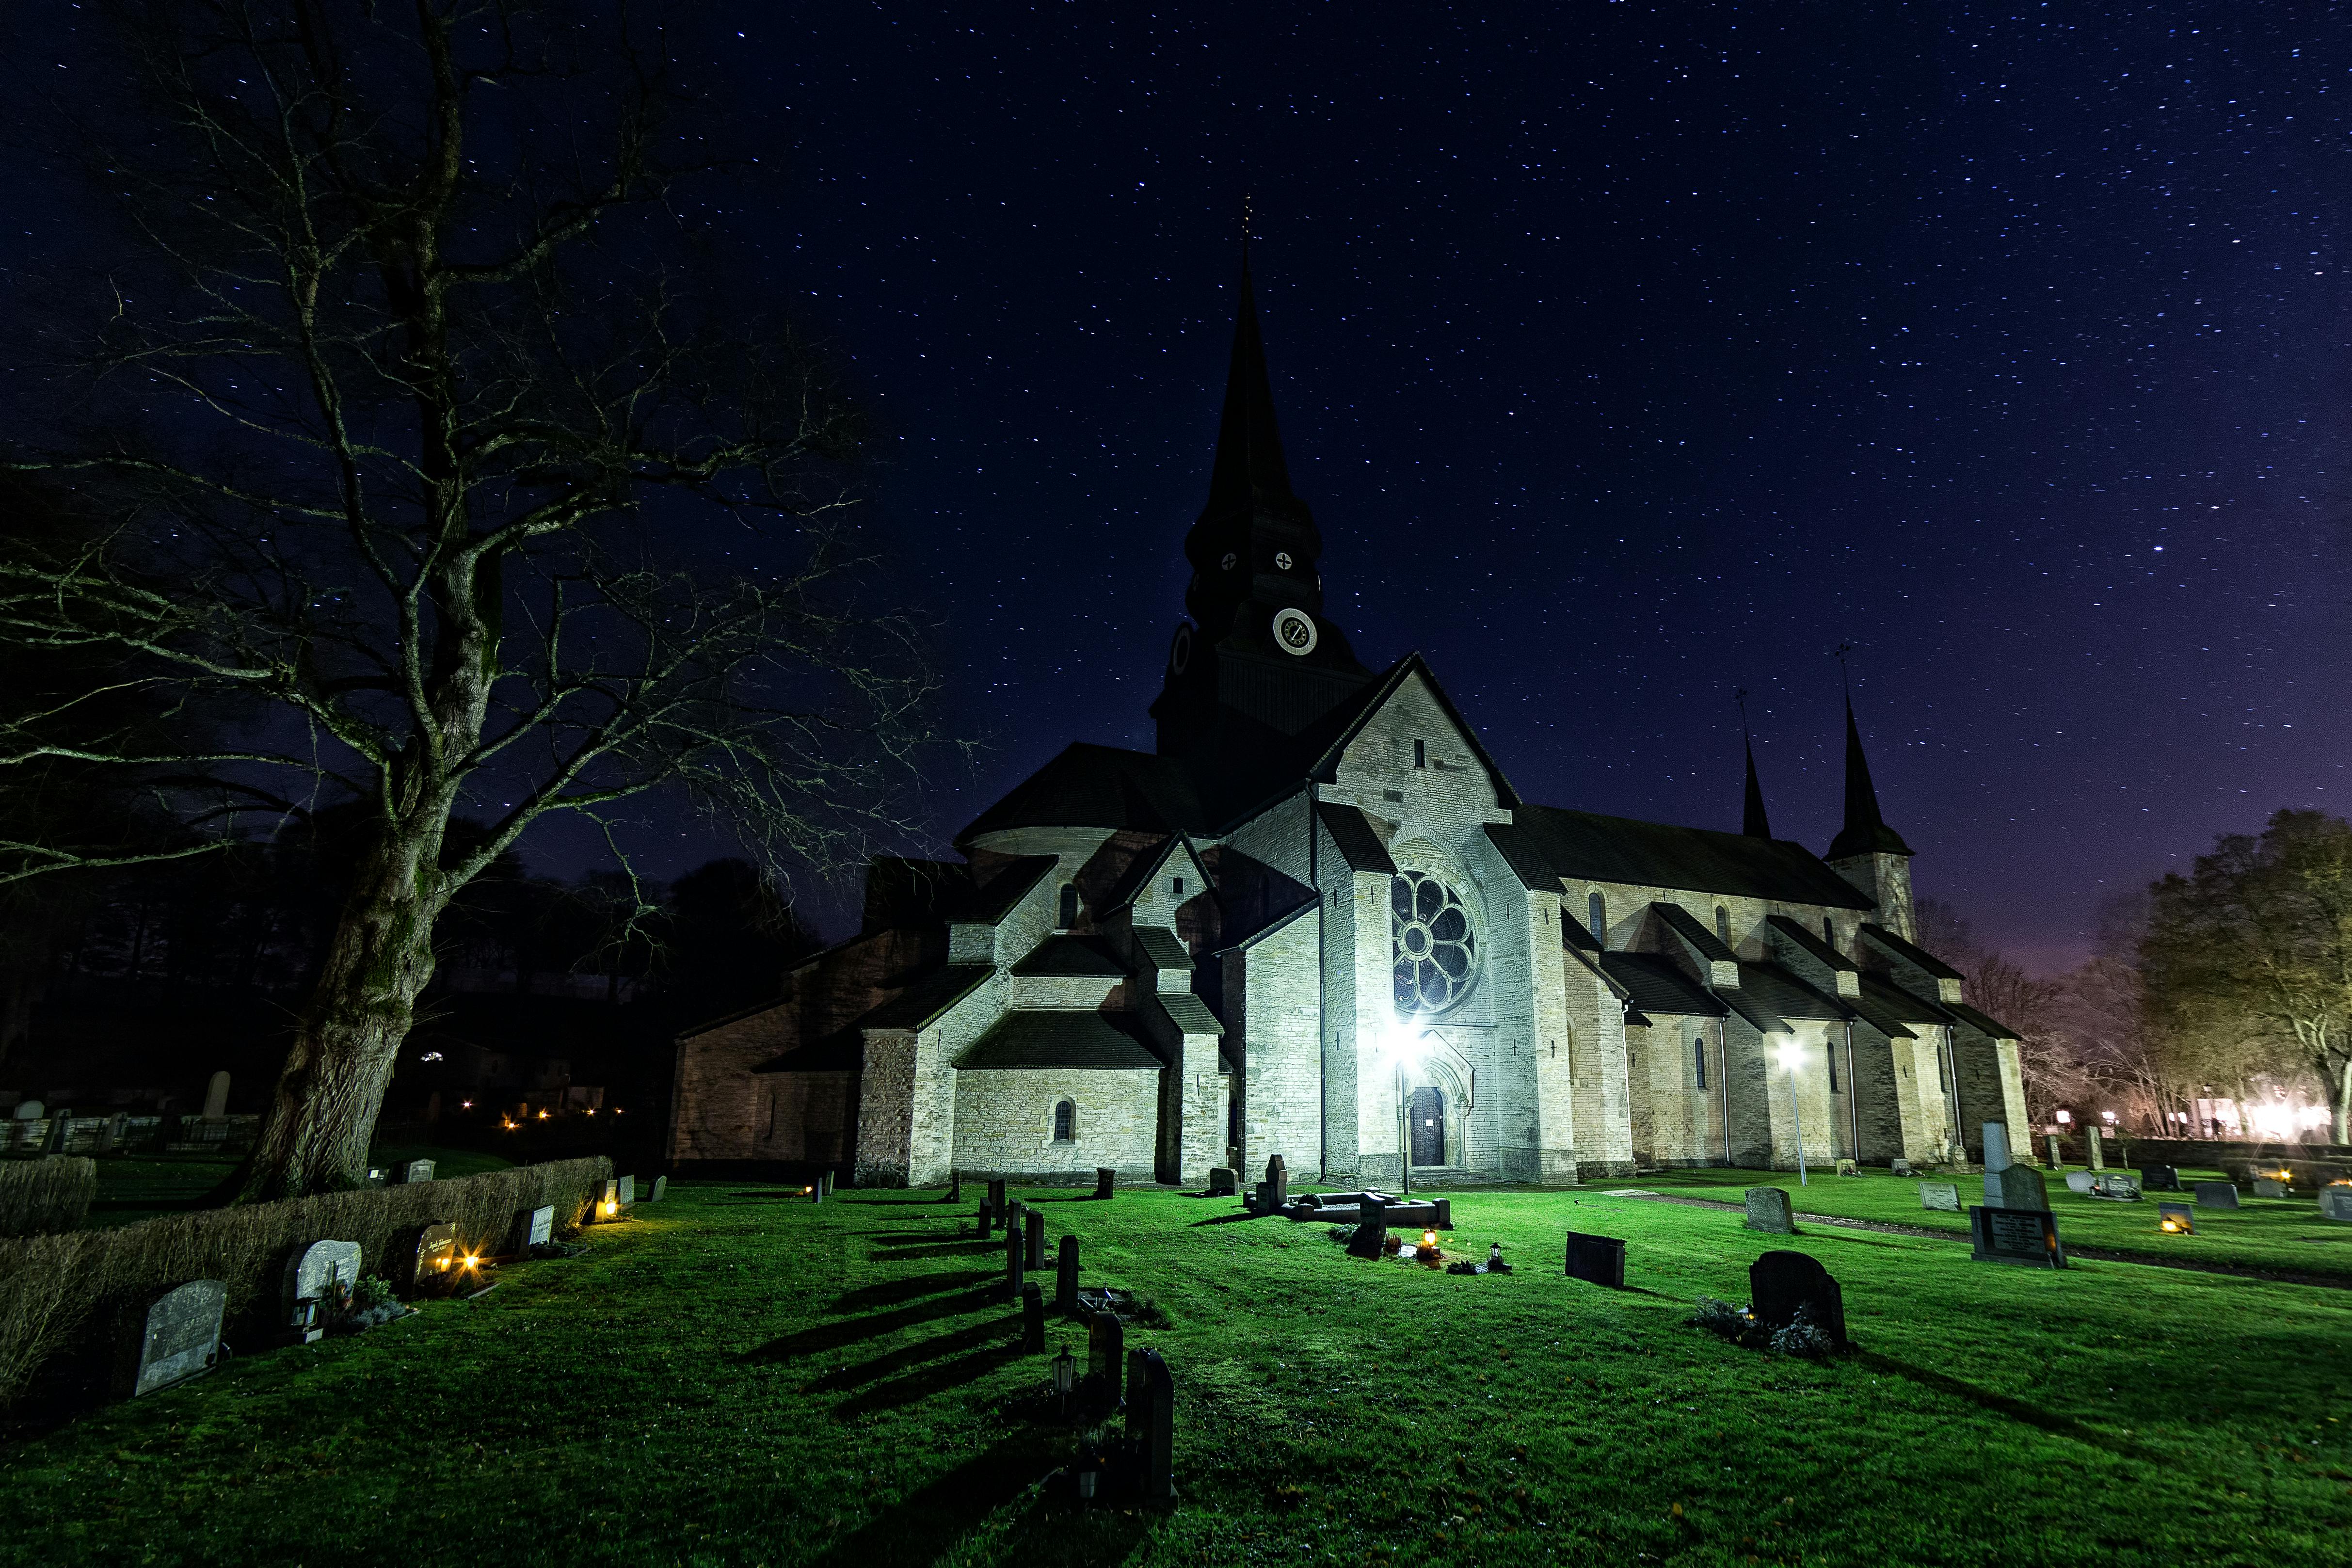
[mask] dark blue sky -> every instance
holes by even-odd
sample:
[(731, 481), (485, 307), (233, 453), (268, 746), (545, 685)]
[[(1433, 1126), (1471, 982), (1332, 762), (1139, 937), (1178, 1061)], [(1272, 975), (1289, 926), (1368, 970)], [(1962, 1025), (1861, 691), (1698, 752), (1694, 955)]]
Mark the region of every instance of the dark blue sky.
[(1295, 480), (1323, 524), (1331, 609), (1375, 666), (1418, 647), (1530, 799), (1734, 828), (1740, 784), (1733, 689), (1747, 685), (1776, 831), (1823, 847), (1841, 808), (1835, 645), (1853, 641), (1857, 699), (1887, 814), (1917, 850), (1917, 884), (2036, 963), (2079, 956), (2101, 901), (2288, 803), (2333, 806), (2346, 782), (2344, 200), (2352, 40), (2340, 12), (2306, 5), (2060, 9), (1578, 5), (1435, 13), (1426, 6), (976, 8), (832, 7), (815, 21), (749, 6), (723, 80), (751, 137), (793, 152), (783, 208), (741, 216), (803, 311), (851, 353), (895, 435), (884, 526), (945, 621), (956, 719), (992, 744), (975, 780), (939, 802), (949, 831), (1071, 739), (1150, 748), (1147, 715), (1185, 582), (1179, 541), (1202, 497), (1228, 334), (1240, 197), (1255, 193), (1261, 304)]

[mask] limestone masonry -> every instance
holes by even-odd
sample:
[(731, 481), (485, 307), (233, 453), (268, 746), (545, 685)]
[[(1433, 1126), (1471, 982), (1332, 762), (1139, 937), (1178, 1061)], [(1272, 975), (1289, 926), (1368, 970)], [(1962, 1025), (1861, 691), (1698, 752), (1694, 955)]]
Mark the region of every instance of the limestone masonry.
[(1208, 503), (1184, 541), (1193, 574), (1156, 702), (1154, 754), (1075, 743), (971, 823), (955, 840), (962, 861), (877, 860), (869, 866), (861, 932), (792, 970), (776, 1001), (681, 1037), (668, 1153), (676, 1161), (850, 1168), (860, 1185), (938, 1184), (948, 1173), (1085, 1179), (1105, 1165), (1131, 1179), (1200, 1184), (1217, 1164), (1254, 1173), (1280, 1153), (1296, 1179), (1358, 1185), (1455, 1177), (1561, 1184), (1661, 1165), (1793, 1166), (1801, 1125), (1807, 1162), (1977, 1159), (1982, 1123), (2025, 1126), (2015, 1034), (1966, 1004), (1959, 973), (1915, 944), (1909, 847), (1884, 821), (1849, 706), (1845, 824), (1823, 857), (1770, 836), (1750, 753), (1742, 833), (1674, 826), (1529, 804), (1518, 796), (1417, 654), (1373, 673), (1324, 614), (1318, 528), (1286, 477), (1246, 269)]

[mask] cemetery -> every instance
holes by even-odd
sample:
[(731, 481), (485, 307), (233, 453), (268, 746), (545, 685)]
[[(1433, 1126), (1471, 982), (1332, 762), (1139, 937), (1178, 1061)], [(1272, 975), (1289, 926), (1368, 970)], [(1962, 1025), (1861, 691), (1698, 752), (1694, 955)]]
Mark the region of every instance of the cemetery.
[[(19, 1419), (7, 1438), (19, 1550), (45, 1563), (470, 1560), (479, 1541), (414, 1527), (420, 1515), (496, 1519), (507, 1560), (705, 1563), (1420, 1561), (1741, 1563), (2048, 1560), (2090, 1520), (2105, 1563), (2336, 1562), (2352, 1519), (2352, 1233), (2306, 1196), (2195, 1207), (2194, 1235), (2164, 1235), (2156, 1204), (2108, 1201), (2049, 1180), (2041, 1222), (2065, 1231), (2067, 1268), (1993, 1267), (1967, 1244), (1982, 1175), (1948, 1176), (1962, 1212), (1921, 1206), (1923, 1180), (1874, 1170), (1855, 1177), (1724, 1171), (1660, 1173), (1617, 1188), (1453, 1190), (1445, 1213), (1355, 1244), (1390, 1194), (1154, 1188), (1038, 1187), (962, 1175), (952, 1192), (636, 1180), (592, 1173), (569, 1204), (521, 1207), (494, 1237), (478, 1222), (419, 1224), (362, 1246), (329, 1237), (286, 1255), (257, 1331), (251, 1288), (193, 1279), (158, 1296), (127, 1383), (64, 1419)], [(2163, 1253), (2196, 1247), (2201, 1262), (2254, 1268), (2298, 1249), (2302, 1283), (2164, 1266)], [(395, 1290), (365, 1332), (319, 1331), (386, 1279)]]

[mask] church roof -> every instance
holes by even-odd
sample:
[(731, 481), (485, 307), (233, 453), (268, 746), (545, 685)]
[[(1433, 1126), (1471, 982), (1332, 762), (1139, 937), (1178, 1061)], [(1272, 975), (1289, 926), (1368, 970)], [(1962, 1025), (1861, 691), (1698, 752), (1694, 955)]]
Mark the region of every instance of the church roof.
[(1159, 1068), (1166, 1065), (1149, 1042), (1139, 1021), (1132, 1013), (1071, 1010), (1009, 1011), (953, 1063), (958, 1070), (982, 1068)]
[(1791, 903), (1866, 910), (1875, 905), (1798, 843), (1533, 805), (1518, 807), (1515, 817), (1552, 868), (1562, 878), (1755, 897)]
[(1810, 985), (1792, 972), (1775, 963), (1743, 963), (1739, 964), (1740, 990), (1756, 1005), (1783, 1018), (1842, 1021), (1853, 1016), (1853, 1010), (1845, 1003)]
[(1124, 977), (1126, 971), (1107, 942), (1096, 936), (1058, 935), (1048, 938), (1013, 966), (1013, 973), (1023, 976), (1060, 977)]
[(2021, 1037), (2019, 1031), (1963, 1003), (1944, 1004), (1945, 1010), (1959, 1021), (1996, 1039), (2019, 1040)]
[(1559, 878), (1528, 834), (1515, 825), (1486, 824), (1483, 831), (1524, 889), (1556, 893), (1561, 890)]
[(1316, 812), (1352, 871), (1391, 875), (1395, 874), (1395, 865), (1364, 814), (1359, 807), (1339, 803), (1318, 803)]
[(1666, 957), (1652, 953), (1605, 952), (1598, 956), (1604, 972), (1622, 987), (1631, 1005), (1641, 1013), (1721, 1017), (1727, 1007)]
[(1517, 805), (1517, 796), (1475, 730), (1461, 714), (1420, 653), (1413, 651), (1396, 662), (1371, 683), (1348, 698), (1297, 737), (1302, 750), (1300, 773), (1323, 782), (1333, 781), (1341, 755), (1370, 721), (1412, 675), (1419, 673), (1439, 705), (1488, 774), (1505, 808)]
[(992, 975), (992, 965), (950, 965), (917, 982), (913, 986), (859, 1018), (854, 1027), (919, 1029), (927, 1026)]
[(1034, 826), (1084, 826), (1166, 833), (1207, 831), (1211, 827), (1190, 773), (1181, 759), (1081, 742), (1070, 745), (980, 816), (956, 837), (960, 846), (991, 832)]
[(1939, 980), (1960, 980), (1964, 978), (1959, 972), (1925, 950), (1874, 922), (1864, 922), (1859, 929), (1862, 934), (1895, 955), (1908, 961), (1931, 977)]

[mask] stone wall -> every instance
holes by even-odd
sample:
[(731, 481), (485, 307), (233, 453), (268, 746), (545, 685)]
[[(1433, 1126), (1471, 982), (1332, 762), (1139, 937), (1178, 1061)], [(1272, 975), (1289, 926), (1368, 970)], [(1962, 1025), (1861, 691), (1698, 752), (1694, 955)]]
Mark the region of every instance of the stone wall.
[(1281, 1154), (1287, 1169), (1302, 1175), (1320, 1169), (1323, 1100), (1321, 1036), (1323, 1014), (1317, 999), (1320, 939), (1319, 910), (1308, 910), (1227, 958), (1226, 1021), (1239, 1044), (1243, 1063), (1241, 1170), (1262, 1171), (1269, 1156)]
[[(1700, 1017), (1658, 1018), (1649, 1027), (1628, 1026), (1628, 1084), (1632, 1141), (1636, 1164), (1652, 1167), (1708, 1165), (1723, 1163), (1720, 1121), (1721, 1065), (1711, 1021)], [(1697, 1059), (1703, 1049), (1707, 1064), (1702, 1084)]]
[[(1126, 1179), (1152, 1180), (1155, 1176), (1160, 1072), (1157, 1069), (1004, 1068), (955, 1072), (953, 1169), (969, 1176), (1088, 1176), (1099, 1166), (1114, 1167)], [(1066, 1143), (1054, 1141), (1054, 1107), (1064, 1098), (1075, 1102), (1077, 1138)]]

